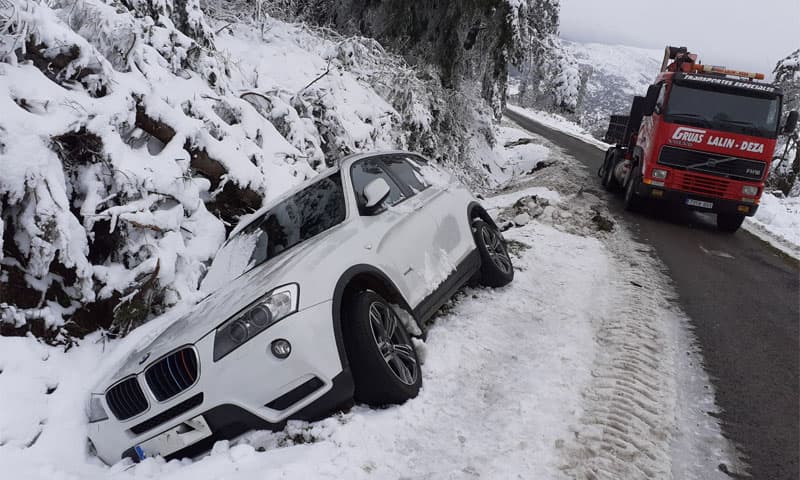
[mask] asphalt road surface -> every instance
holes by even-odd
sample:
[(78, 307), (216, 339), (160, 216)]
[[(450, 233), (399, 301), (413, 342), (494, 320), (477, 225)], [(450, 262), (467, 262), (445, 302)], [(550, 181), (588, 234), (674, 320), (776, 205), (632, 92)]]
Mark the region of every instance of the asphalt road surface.
[[(655, 207), (642, 214), (624, 213), (620, 197), (609, 202), (610, 210), (625, 217), (629, 227), (641, 242), (650, 244), (667, 267), (678, 291), (680, 306), (690, 318), (703, 353), (706, 368), (715, 386), (724, 434), (743, 449), (753, 479), (778, 480), (800, 478), (800, 269), (797, 261), (783, 255), (743, 230), (732, 235), (716, 232), (713, 215), (671, 211)], [(533, 133), (543, 136), (586, 165), (593, 174), (603, 161), (603, 152), (594, 146), (507, 110), (506, 116)], [(592, 176), (591, 189), (601, 190), (599, 178)]]

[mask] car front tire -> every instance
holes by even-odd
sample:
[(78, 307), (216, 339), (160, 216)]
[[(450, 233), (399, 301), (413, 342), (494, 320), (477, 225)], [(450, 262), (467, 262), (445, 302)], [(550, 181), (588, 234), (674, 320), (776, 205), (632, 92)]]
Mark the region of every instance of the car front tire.
[(514, 277), (514, 269), (504, 240), (498, 229), (481, 219), (473, 219), (472, 224), (472, 233), (481, 258), (481, 264), (478, 281), (482, 285), (495, 288), (504, 286), (510, 283)]
[(355, 401), (374, 406), (381, 406), (389, 404), (399, 404), (417, 396), (422, 384), (422, 377), (418, 357), (411, 338), (390, 303), (373, 291), (363, 291), (355, 296), (346, 312), (347, 323), (345, 340), (355, 383)]

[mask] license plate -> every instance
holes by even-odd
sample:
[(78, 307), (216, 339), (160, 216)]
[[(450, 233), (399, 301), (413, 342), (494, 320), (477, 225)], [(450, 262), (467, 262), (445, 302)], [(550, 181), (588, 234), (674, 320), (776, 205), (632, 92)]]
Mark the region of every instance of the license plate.
[(686, 202), (687, 205), (704, 208), (708, 209), (712, 209), (714, 205), (713, 204), (712, 202), (708, 202), (699, 200), (691, 199), (687, 199)]
[(150, 457), (161, 456), (167, 456), (194, 444), (203, 439), (211, 436), (212, 432), (207, 422), (202, 415), (183, 422), (183, 423), (169, 430), (134, 447), (136, 453), (140, 460)]

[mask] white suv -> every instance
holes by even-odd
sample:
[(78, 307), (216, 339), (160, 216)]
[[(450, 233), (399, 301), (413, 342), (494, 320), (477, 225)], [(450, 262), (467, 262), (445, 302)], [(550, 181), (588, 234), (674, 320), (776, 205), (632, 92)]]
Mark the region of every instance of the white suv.
[(119, 370), (102, 382), (91, 396), (88, 408), (90, 441), (103, 461), (110, 464), (128, 456), (136, 461), (158, 455), (170, 458), (193, 456), (210, 448), (216, 440), (235, 437), (250, 429), (280, 429), (287, 419), (317, 419), (355, 400), (371, 405), (399, 403), (416, 396), (423, 382), (411, 334), (421, 334), (424, 322), (464, 284), (473, 278), (487, 286), (500, 287), (512, 281), (514, 272), (503, 238), (492, 220), (468, 190), (418, 155), (406, 151), (354, 155), (243, 220), (217, 254), (201, 286), (211, 294), (141, 350), (134, 351)]

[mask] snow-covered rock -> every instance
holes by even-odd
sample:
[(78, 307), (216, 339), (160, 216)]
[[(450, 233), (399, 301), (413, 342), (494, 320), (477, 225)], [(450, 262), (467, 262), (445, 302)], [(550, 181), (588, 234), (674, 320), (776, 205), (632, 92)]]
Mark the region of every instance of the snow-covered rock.
[(531, 218), (530, 214), (526, 213), (521, 213), (514, 217), (513, 221), (516, 226), (520, 227), (526, 225), (531, 222)]

